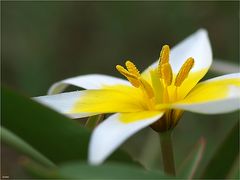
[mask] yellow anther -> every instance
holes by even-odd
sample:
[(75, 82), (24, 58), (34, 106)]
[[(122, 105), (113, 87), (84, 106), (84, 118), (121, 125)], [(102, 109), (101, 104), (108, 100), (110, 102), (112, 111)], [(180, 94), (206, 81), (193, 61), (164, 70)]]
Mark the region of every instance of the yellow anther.
[(175, 84), (173, 84), (177, 87), (181, 86), (181, 85), (186, 78), (187, 78), (190, 71), (193, 67), (194, 63), (194, 59), (191, 57), (189, 58), (188, 58), (184, 64), (182, 66), (177, 75), (175, 80)]
[(123, 67), (121, 65), (117, 65), (116, 68), (120, 73), (126, 77), (135, 78), (137, 78), (136, 75), (135, 75), (131, 73)]
[(164, 45), (162, 48), (162, 49), (160, 53), (158, 68), (158, 72), (160, 77), (161, 77), (161, 66), (166, 63), (169, 63), (169, 59), (170, 49), (168, 45)]
[(123, 67), (121, 65), (117, 65), (116, 68), (120, 73), (128, 79), (128, 80), (133, 86), (138, 88), (140, 85), (141, 84), (137, 76), (133, 74), (128, 71)]
[(169, 59), (170, 49), (168, 45), (164, 45), (162, 48), (161, 52), (160, 53), (160, 63), (163, 64), (170, 62), (169, 61)]
[(151, 86), (147, 81), (142, 78), (138, 79), (140, 80), (142, 87), (145, 92), (150, 99), (154, 97), (154, 92)]
[(170, 86), (172, 83), (173, 76), (172, 69), (169, 63), (166, 63), (162, 65), (161, 68), (161, 76), (164, 81), (164, 82), (166, 86)]
[(126, 63), (125, 64), (129, 72), (137, 76), (138, 77), (140, 77), (141, 76), (139, 72), (139, 71), (135, 65), (135, 64), (130, 61), (126, 61)]
[[(139, 88), (141, 89), (146, 96), (146, 97), (150, 99), (154, 97), (154, 92), (151, 86), (147, 81), (142, 78), (138, 70), (134, 64), (130, 61), (126, 61), (125, 66), (126, 64), (127, 69), (126, 69), (120, 65), (117, 65), (116, 68), (121, 74), (125, 76), (134, 87)], [(152, 106), (151, 103), (151, 101), (149, 101), (149, 107)]]

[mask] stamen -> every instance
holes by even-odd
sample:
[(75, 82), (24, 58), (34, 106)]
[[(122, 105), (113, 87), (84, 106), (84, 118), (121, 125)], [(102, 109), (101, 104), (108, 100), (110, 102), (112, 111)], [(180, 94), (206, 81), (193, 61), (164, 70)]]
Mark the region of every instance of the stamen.
[(164, 82), (166, 86), (170, 86), (172, 82), (173, 77), (172, 73), (172, 69), (169, 63), (166, 63), (162, 65), (161, 68), (161, 76), (164, 81)]
[(147, 81), (142, 78), (139, 79), (142, 85), (143, 89), (146, 93), (147, 95), (150, 99), (154, 97), (154, 92), (151, 86)]
[(175, 80), (175, 84), (174, 85), (178, 87), (181, 86), (181, 85), (186, 78), (187, 78), (190, 71), (193, 67), (194, 63), (194, 59), (191, 57), (189, 58), (188, 58), (184, 64), (182, 66), (177, 75)]
[(163, 64), (170, 62), (169, 61), (169, 59), (170, 49), (168, 45), (164, 45), (162, 48), (161, 52), (160, 53), (160, 63)]
[(175, 101), (179, 100), (178, 99), (178, 87), (176, 86), (175, 85), (174, 96)]
[(169, 101), (169, 96), (168, 89), (167, 85), (164, 89), (163, 94), (163, 103), (168, 103)]
[(139, 81), (137, 76), (129, 72), (123, 67), (121, 65), (117, 65), (116, 68), (122, 75), (126, 77), (133, 86), (138, 88), (140, 85), (140, 81)]
[(126, 61), (126, 63), (125, 64), (129, 72), (137, 76), (138, 77), (140, 77), (141, 76), (139, 72), (139, 71), (135, 65), (135, 64), (130, 61)]
[(169, 63), (169, 59), (170, 49), (168, 45), (164, 45), (162, 48), (161, 52), (160, 53), (158, 68), (157, 68), (159, 76), (161, 77), (161, 66), (166, 63)]
[(121, 74), (125, 76), (134, 87), (138, 88), (140, 87), (144, 93), (148, 96), (146, 97), (150, 98), (150, 99), (154, 97), (154, 92), (151, 86), (147, 81), (142, 78), (138, 70), (134, 64), (132, 62), (128, 61), (125, 63), (128, 70), (127, 70), (123, 67), (121, 65), (117, 65), (116, 68)]

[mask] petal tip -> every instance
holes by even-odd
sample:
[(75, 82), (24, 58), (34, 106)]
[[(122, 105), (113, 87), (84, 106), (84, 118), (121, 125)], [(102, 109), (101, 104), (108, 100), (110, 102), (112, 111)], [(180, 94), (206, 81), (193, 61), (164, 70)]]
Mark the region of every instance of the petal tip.
[(194, 36), (198, 38), (196, 39), (200, 38), (198, 39), (204, 40), (209, 44), (210, 44), (209, 35), (207, 30), (203, 28), (201, 28), (197, 30), (193, 35), (194, 38)]
[(91, 158), (89, 158), (88, 161), (89, 164), (93, 166), (95, 166), (100, 165), (103, 161)]
[(196, 35), (202, 38), (207, 38), (208, 40), (209, 37), (207, 29), (203, 28), (198, 29), (195, 33), (195, 35)]
[(204, 28), (201, 28), (197, 30), (197, 32), (205, 35), (208, 35), (208, 31)]
[(102, 153), (96, 152), (96, 148), (94, 148), (90, 146), (89, 148), (88, 157), (88, 163), (93, 166), (96, 166), (102, 164), (106, 158), (106, 156), (102, 155), (105, 153)]

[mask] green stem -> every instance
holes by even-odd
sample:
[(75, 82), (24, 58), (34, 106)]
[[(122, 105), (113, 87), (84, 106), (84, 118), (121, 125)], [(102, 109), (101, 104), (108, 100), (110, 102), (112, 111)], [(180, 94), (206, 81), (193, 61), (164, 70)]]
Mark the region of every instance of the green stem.
[(159, 133), (161, 147), (162, 157), (163, 164), (164, 170), (165, 173), (171, 175), (175, 176), (176, 175), (175, 170), (174, 155), (173, 150), (171, 134), (172, 135), (172, 130), (164, 132), (163, 133)]

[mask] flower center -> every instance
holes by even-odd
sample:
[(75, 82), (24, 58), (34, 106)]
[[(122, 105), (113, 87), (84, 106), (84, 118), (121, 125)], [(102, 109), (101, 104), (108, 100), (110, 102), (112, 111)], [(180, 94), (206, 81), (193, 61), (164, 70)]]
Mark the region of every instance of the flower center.
[(158, 121), (151, 126), (154, 130), (159, 131), (164, 131), (169, 129), (175, 127), (183, 112), (184, 111), (178, 110), (173, 110), (168, 108), (171, 103), (177, 101), (183, 97), (178, 95), (178, 89), (183, 83), (187, 78), (194, 64), (194, 60), (192, 57), (188, 58), (182, 66), (176, 76), (172, 71), (172, 68), (169, 62), (170, 50), (169, 45), (164, 45), (160, 53), (159, 62), (157, 68), (150, 70), (150, 74), (151, 80), (144, 79), (135, 65), (131, 61), (127, 60), (125, 64), (126, 68), (120, 65), (117, 65), (116, 68), (122, 75), (126, 77), (131, 84), (135, 87), (140, 89), (143, 92), (144, 98), (149, 110), (161, 110), (165, 109), (165, 113), (163, 117)]
[[(159, 63), (157, 68), (150, 71), (151, 80), (149, 81), (145, 80), (135, 65), (128, 59), (125, 64), (126, 68), (120, 65), (117, 65), (116, 68), (122, 75), (126, 77), (131, 84), (135, 87), (140, 89), (143, 93), (149, 108), (152, 109), (157, 109), (161, 108), (163, 104), (168, 104), (175, 101), (179, 100), (178, 93), (178, 89), (183, 83), (185, 79), (187, 79), (188, 75), (193, 67), (194, 63), (194, 59), (191, 57), (187, 59), (180, 69), (178, 73), (174, 76), (171, 66), (169, 62), (170, 49), (168, 45), (164, 45), (161, 50), (159, 59)], [(170, 88), (171, 90), (174, 86), (174, 91), (169, 91)]]

